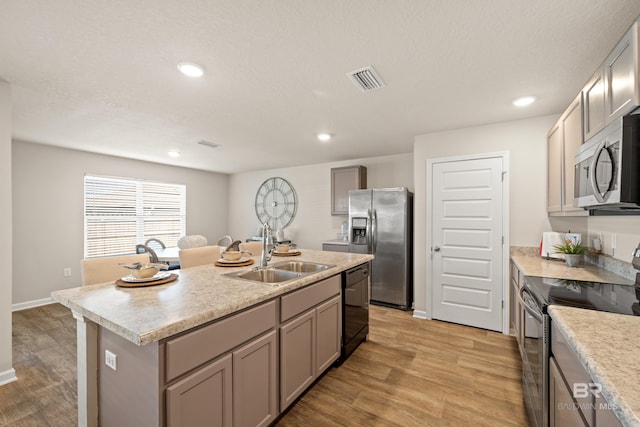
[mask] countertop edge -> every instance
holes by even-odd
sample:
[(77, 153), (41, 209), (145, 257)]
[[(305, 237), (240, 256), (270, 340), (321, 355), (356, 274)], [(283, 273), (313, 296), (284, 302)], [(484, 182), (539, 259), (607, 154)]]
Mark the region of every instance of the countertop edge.
[[(572, 310), (589, 311), (583, 309), (550, 305), (548, 309), (552, 319), (558, 326), (561, 332), (566, 339), (568, 344), (575, 353), (582, 366), (590, 376), (593, 381), (600, 384), (602, 393), (609, 404), (613, 405), (613, 411), (624, 426), (635, 426), (640, 427), (640, 418), (627, 403), (624, 397), (620, 395), (618, 388), (610, 380), (605, 371), (597, 359), (593, 357), (592, 352), (576, 338), (575, 334), (571, 326), (566, 323), (565, 316), (569, 316)], [(607, 313), (607, 315), (614, 316), (626, 316), (621, 314)]]

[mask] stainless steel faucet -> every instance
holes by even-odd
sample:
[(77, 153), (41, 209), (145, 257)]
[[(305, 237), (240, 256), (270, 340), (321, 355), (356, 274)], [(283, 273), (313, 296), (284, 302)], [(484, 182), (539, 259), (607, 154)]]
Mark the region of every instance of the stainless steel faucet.
[(271, 234), (272, 230), (269, 224), (265, 222), (263, 225), (262, 237), (262, 250), (260, 263), (260, 267), (267, 267), (268, 261), (271, 261), (273, 248), (269, 250), (268, 246), (271, 240)]

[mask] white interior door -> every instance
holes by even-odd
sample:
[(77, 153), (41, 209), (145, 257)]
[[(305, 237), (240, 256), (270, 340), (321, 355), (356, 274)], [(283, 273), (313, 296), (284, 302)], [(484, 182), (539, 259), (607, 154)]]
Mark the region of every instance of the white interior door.
[(486, 158), (433, 163), (431, 181), (432, 207), (431, 248), (432, 264), (431, 281), (433, 318), (492, 330), (501, 331), (503, 318), (502, 306), (503, 296), (503, 157)]

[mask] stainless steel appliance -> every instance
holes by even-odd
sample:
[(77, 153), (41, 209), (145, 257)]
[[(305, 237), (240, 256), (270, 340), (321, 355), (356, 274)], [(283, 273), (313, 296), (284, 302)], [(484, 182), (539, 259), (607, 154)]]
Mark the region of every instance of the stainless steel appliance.
[(618, 119), (580, 147), (575, 155), (574, 200), (574, 206), (596, 210), (600, 209), (613, 210), (635, 210), (640, 209), (640, 115), (628, 115)]
[(524, 399), (531, 427), (549, 427), (549, 357), (553, 350), (550, 346), (550, 318), (547, 313), (548, 306), (552, 304), (632, 315), (640, 315), (639, 305), (640, 289), (630, 281), (621, 279), (620, 283), (615, 284), (524, 276), (524, 285), (520, 291), (519, 299), (523, 310), (520, 314), (522, 323), (520, 345), (523, 375), (522, 379)]
[(349, 251), (353, 253), (369, 253), (375, 256), (371, 263), (371, 290), (370, 303), (389, 306), (406, 310), (411, 308), (413, 291), (413, 194), (405, 188), (385, 188), (380, 189), (350, 190), (349, 195), (349, 234), (350, 238)]
[(357, 347), (360, 343), (366, 340), (369, 330), (368, 326), (369, 316), (369, 291), (370, 265), (368, 263), (353, 268), (343, 272), (342, 283), (343, 296), (342, 317), (343, 321), (342, 326), (342, 337), (343, 337), (340, 362), (344, 361)]

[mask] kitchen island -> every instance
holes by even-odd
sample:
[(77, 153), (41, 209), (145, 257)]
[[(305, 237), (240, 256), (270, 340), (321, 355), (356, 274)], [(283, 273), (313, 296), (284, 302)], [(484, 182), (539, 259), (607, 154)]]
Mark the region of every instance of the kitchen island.
[[(321, 324), (324, 304), (329, 304), (335, 310), (335, 297), (340, 301), (340, 272), (372, 260), (372, 255), (303, 250), (301, 256), (274, 258), (271, 263), (293, 260), (326, 264), (334, 266), (275, 286), (228, 277), (228, 273), (253, 267), (227, 267), (203, 266), (180, 270), (177, 281), (158, 286), (135, 288), (123, 288), (107, 283), (53, 292), (52, 298), (72, 310), (78, 322), (78, 383), (79, 425), (116, 425), (130, 419), (137, 425), (181, 425), (172, 421), (179, 396), (169, 403), (170, 395), (180, 396), (181, 387), (187, 390), (194, 374), (203, 370), (214, 371), (218, 362), (238, 365), (247, 344), (267, 341), (264, 360), (279, 374), (282, 389), (289, 390), (292, 376), (276, 363), (289, 354), (282, 344), (300, 338), (289, 331), (298, 331), (296, 322), (312, 327), (309, 344), (313, 348), (304, 355), (314, 362), (319, 360), (317, 340), (327, 335), (316, 328)], [(280, 408), (269, 408), (269, 420), (283, 409), (282, 400), (290, 401), (293, 395), (302, 393), (314, 378), (306, 378), (303, 388), (281, 399)], [(223, 407), (217, 412), (224, 413), (223, 423), (231, 422), (231, 408)], [(231, 376), (226, 374), (212, 377), (211, 388), (216, 381), (228, 381)], [(109, 354), (109, 363), (118, 366), (116, 370), (105, 367), (107, 351), (115, 355), (115, 362)], [(308, 308), (306, 301), (318, 300), (318, 304)], [(127, 407), (127, 396), (136, 400)], [(272, 387), (273, 378), (268, 377), (264, 380)], [(225, 405), (232, 399), (221, 398)]]

